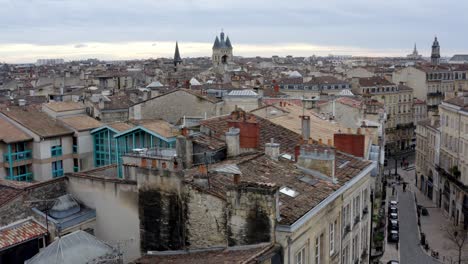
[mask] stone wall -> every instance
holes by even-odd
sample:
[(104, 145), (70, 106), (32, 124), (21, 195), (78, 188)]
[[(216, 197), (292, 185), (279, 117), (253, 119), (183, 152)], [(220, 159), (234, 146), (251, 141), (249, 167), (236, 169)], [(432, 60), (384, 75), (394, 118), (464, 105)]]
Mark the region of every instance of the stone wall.
[[(218, 109), (218, 104), (210, 102), (185, 91), (177, 91), (162, 96), (156, 97), (131, 107), (129, 110), (130, 111), (129, 118), (134, 118), (139, 117), (142, 119), (150, 119), (157, 118), (162, 119), (174, 124), (185, 115), (186, 116), (203, 116), (212, 117), (222, 113), (222, 108)], [(137, 112), (138, 108), (141, 108), (139, 115)]]
[(190, 230), (187, 238), (191, 248), (203, 248), (219, 246), (227, 246), (226, 227), (226, 215), (225, 210), (226, 206), (226, 202), (220, 198), (203, 192), (191, 187), (187, 188), (188, 195), (187, 204), (188, 212), (187, 216), (188, 218), (187, 229)]
[(276, 219), (276, 204), (277, 188), (270, 186), (261, 186), (257, 184), (249, 183), (241, 183), (231, 187), (227, 192), (227, 220), (228, 246), (246, 245), (274, 241), (274, 235)]

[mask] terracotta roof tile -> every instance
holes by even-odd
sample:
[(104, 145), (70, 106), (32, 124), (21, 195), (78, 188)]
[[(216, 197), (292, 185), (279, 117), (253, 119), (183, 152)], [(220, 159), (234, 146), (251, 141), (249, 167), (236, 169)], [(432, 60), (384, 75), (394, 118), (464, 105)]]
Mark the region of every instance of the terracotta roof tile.
[(28, 220), (23, 220), (4, 227), (0, 229), (0, 249), (3, 249), (20, 244), (29, 240), (40, 237), (46, 234), (47, 232), (46, 228), (45, 228), (33, 219), (26, 219)]

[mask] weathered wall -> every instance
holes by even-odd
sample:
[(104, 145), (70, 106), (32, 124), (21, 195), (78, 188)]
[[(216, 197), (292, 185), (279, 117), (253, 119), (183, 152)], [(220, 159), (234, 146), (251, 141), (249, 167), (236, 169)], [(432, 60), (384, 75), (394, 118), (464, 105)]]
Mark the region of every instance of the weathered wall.
[(258, 243), (274, 241), (274, 234), (276, 218), (276, 189), (257, 187), (252, 187), (245, 184), (242, 184), (231, 187), (227, 194), (227, 199), (228, 203), (227, 208), (227, 220), (228, 246), (255, 244)]
[[(134, 106), (130, 107), (129, 112), (129, 118), (133, 119), (137, 117), (141, 117), (141, 119), (148, 119), (159, 118), (174, 124), (183, 116), (203, 116), (212, 117), (218, 115), (221, 111), (216, 104), (200, 98), (187, 92), (181, 91), (177, 91), (162, 96), (153, 98)], [(141, 111), (138, 116), (138, 111), (134, 110), (141, 108)]]
[(125, 263), (135, 259), (141, 256), (140, 245), (140, 236), (138, 210), (138, 198), (136, 184), (132, 183), (115, 181), (109, 181), (97, 178), (87, 177), (68, 176), (68, 192), (72, 194), (78, 200), (87, 206), (96, 210), (96, 215), (95, 236), (99, 239), (106, 241), (115, 246), (119, 245), (122, 251)]
[(188, 216), (187, 229), (191, 231), (188, 234), (188, 241), (191, 248), (203, 248), (219, 246), (227, 246), (226, 227), (226, 214), (225, 210), (226, 206), (226, 202), (218, 197), (199, 191), (194, 188), (188, 187), (187, 190), (187, 211), (188, 209), (187, 218)]
[(140, 218), (141, 242), (141, 247), (143, 251), (153, 251), (176, 250), (182, 249), (186, 244), (186, 234), (185, 225), (187, 217), (187, 213), (184, 204), (185, 202), (183, 196), (173, 192), (168, 192), (158, 189), (143, 188), (139, 190), (139, 210)]

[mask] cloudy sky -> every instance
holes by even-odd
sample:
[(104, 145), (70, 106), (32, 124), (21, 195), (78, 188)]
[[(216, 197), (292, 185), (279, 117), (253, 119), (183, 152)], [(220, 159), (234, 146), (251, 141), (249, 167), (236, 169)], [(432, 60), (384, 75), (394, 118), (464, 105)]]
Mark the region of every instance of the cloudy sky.
[(438, 35), (442, 56), (450, 56), (456, 53), (468, 53), (468, 19), (466, 15), (468, 1), (460, 0), (309, 0), (231, 0), (227, 1), (221, 0), (0, 0), (0, 61), (13, 62), (32, 62), (39, 58), (63, 58), (67, 60), (94, 57), (102, 59), (123, 59), (173, 56), (174, 42), (178, 40), (183, 57), (210, 56), (212, 43), (222, 27), (233, 43), (235, 55), (248, 56), (294, 55), (299, 56), (342, 54), (379, 56), (383, 55), (396, 56), (409, 54), (415, 41), (421, 54), (428, 56), (434, 35)]

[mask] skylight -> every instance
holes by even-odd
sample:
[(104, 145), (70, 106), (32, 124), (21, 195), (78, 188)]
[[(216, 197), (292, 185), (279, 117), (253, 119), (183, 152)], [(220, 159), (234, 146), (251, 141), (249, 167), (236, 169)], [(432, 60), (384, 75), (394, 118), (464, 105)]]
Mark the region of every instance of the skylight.
[(286, 195), (294, 198), (295, 197), (300, 193), (295, 190), (285, 186), (284, 185), (281, 189), (280, 187), (280, 192)]

